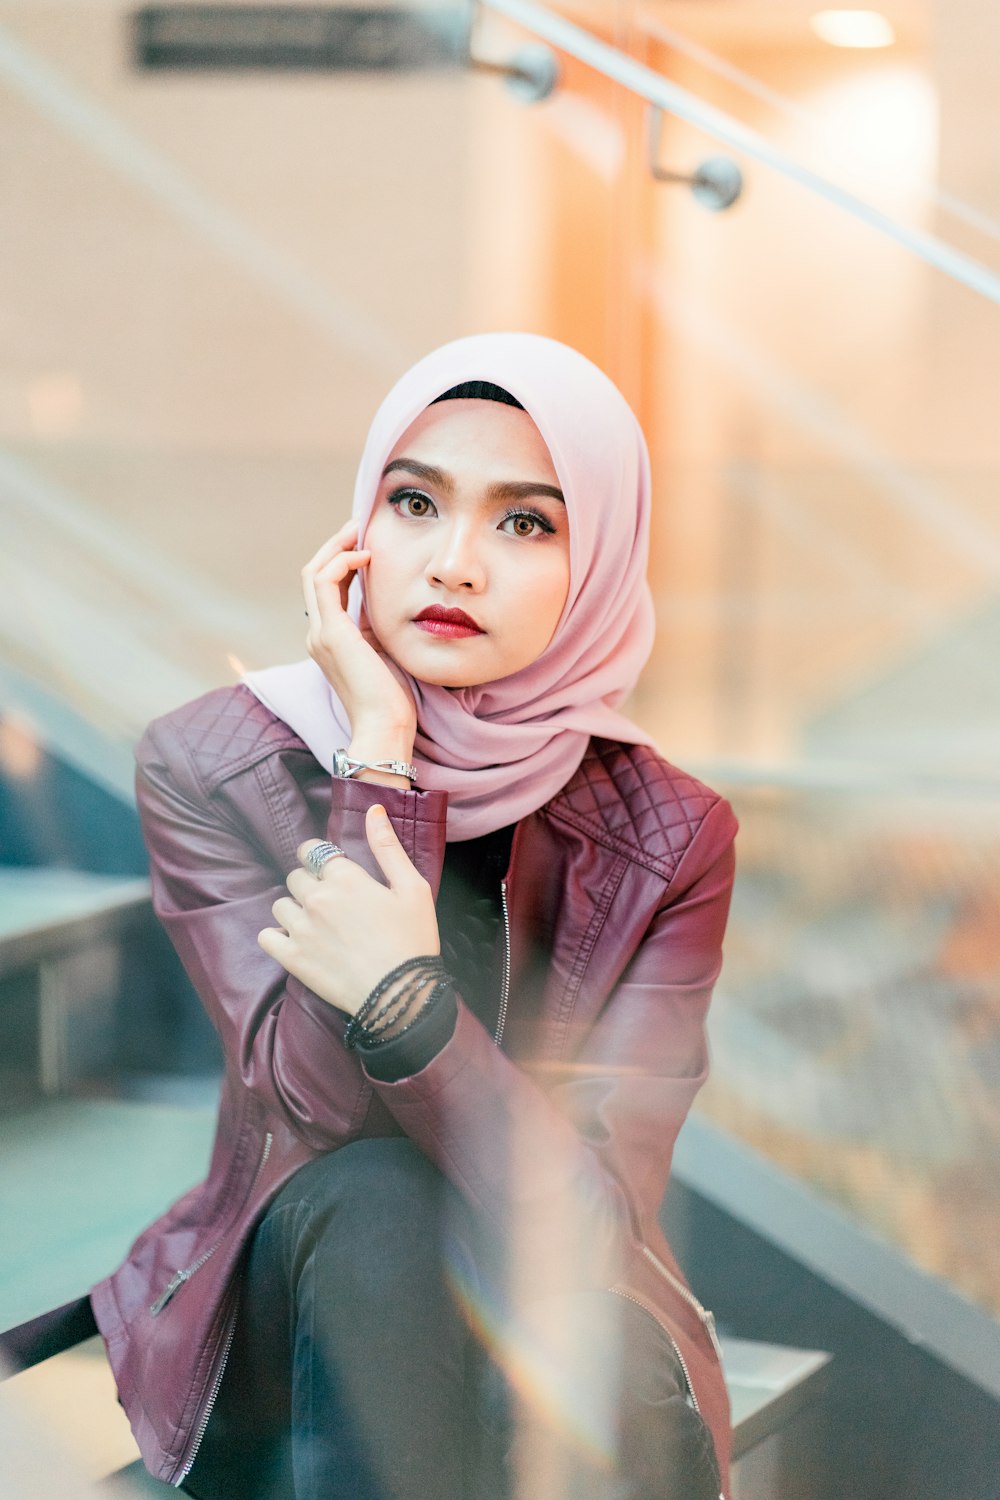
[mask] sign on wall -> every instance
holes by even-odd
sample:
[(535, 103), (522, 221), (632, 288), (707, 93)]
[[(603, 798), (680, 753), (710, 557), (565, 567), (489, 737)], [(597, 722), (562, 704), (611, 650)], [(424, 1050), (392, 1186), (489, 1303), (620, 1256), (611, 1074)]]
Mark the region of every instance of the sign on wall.
[(145, 5), (132, 15), (134, 56), (138, 67), (154, 70), (304, 70), (380, 72), (456, 66), (468, 62), (470, 6), (459, 3), (430, 9), (318, 5)]

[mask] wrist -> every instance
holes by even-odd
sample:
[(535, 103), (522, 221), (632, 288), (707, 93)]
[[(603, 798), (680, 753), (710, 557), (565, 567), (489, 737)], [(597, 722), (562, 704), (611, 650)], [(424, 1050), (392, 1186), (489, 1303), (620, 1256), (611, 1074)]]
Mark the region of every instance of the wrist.
[(382, 977), (358, 1007), (348, 1022), (344, 1034), (344, 1044), (349, 1050), (362, 1043), (370, 1047), (376, 1047), (407, 1032), (423, 1013), (432, 1007), (450, 987), (452, 982), (444, 967), (441, 957), (439, 953), (418, 956), (405, 960)]
[(416, 725), (414, 720), (403, 721), (396, 719), (361, 716), (351, 722), (351, 744), (375, 751), (386, 751), (378, 757), (385, 758), (391, 750), (394, 759), (400, 754), (407, 759), (411, 756), (416, 733)]
[[(406, 764), (411, 763), (413, 747), (412, 737), (398, 734), (394, 737), (388, 734), (369, 734), (353, 737), (345, 753), (353, 761), (376, 763), (393, 761)], [(352, 779), (408, 790), (412, 787), (408, 777), (385, 770), (367, 768), (353, 773)]]

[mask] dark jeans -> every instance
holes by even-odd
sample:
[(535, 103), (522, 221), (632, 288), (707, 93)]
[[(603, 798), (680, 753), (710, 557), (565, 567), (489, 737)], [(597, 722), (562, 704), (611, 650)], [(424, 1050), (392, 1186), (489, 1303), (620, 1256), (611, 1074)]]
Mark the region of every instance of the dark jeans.
[(200, 1500), (514, 1500), (718, 1500), (720, 1485), (710, 1435), (685, 1398), (682, 1372), (668, 1338), (645, 1310), (608, 1291), (579, 1292), (549, 1303), (553, 1326), (572, 1329), (573, 1356), (562, 1370), (520, 1336), (493, 1288), (502, 1284), (499, 1267), (465, 1203), (412, 1143), (396, 1138), (354, 1142), (307, 1165), (281, 1191), (256, 1232), (243, 1280), (235, 1336), (219, 1395), (185, 1490)]

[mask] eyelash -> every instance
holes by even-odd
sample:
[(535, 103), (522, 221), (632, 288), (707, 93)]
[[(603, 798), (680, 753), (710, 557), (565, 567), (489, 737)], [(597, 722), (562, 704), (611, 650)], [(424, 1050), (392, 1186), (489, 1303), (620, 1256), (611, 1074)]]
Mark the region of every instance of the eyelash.
[[(505, 512), (501, 524), (510, 520), (524, 518), (534, 522), (544, 534), (554, 534), (556, 529), (546, 516), (538, 511), (523, 507), (511, 507)], [(410, 488), (404, 488), (393, 492), (387, 498), (387, 503), (399, 509), (404, 501), (412, 497), (420, 498), (434, 504), (433, 500), (423, 492)], [(425, 519), (422, 515), (411, 519)]]
[(554, 534), (556, 528), (552, 524), (542, 513), (525, 507), (518, 508), (512, 507), (504, 513), (503, 522), (517, 518), (524, 518), (535, 522), (542, 531), (547, 534)]

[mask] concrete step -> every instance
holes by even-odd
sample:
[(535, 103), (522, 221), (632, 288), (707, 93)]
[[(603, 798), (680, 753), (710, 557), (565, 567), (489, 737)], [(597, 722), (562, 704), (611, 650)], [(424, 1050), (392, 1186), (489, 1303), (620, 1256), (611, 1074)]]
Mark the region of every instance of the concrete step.
[[(3, 1121), (4, 1150), (0, 1155), (0, 1223), (17, 1226), (17, 1232), (0, 1235), (0, 1328), (9, 1328), (80, 1296), (119, 1263), (137, 1233), (205, 1174), (214, 1130), (216, 1083), (205, 1080), (201, 1085), (202, 1102), (171, 1103), (105, 1099), (60, 1099), (40, 1105)], [(177, 1091), (188, 1100), (198, 1099), (191, 1080), (176, 1080)]]
[[(0, 1237), (0, 1328), (9, 1328), (80, 1295), (118, 1264), (137, 1232), (205, 1173), (214, 1129), (216, 1084), (166, 1079), (147, 1081), (147, 1099), (60, 1099), (5, 1121), (5, 1150), (0, 1156), (0, 1218), (19, 1232)], [(112, 1486), (123, 1496), (167, 1489), (132, 1467), (139, 1457), (115, 1392), (100, 1339), (91, 1339), (7, 1380), (0, 1388), (0, 1430), (33, 1430), (49, 1434), (45, 1442), (85, 1487), (117, 1474)], [(829, 1358), (825, 1354), (724, 1337), (722, 1345), (733, 1410), (736, 1495), (742, 1500), (762, 1500), (770, 1492), (759, 1476), (774, 1467), (766, 1455), (822, 1391)], [(49, 1487), (47, 1495), (71, 1491)]]
[[(54, 1441), (84, 1479), (93, 1482), (117, 1475), (124, 1494), (165, 1492), (171, 1489), (148, 1476), (138, 1463), (138, 1451), (117, 1398), (100, 1338), (94, 1338), (8, 1380), (0, 1389), (0, 1427), (4, 1411), (30, 1412), (33, 1420), (46, 1423)], [(782, 1436), (821, 1393), (829, 1358), (826, 1354), (730, 1338), (722, 1340), (725, 1368), (733, 1410), (734, 1493), (741, 1500), (761, 1500), (770, 1494), (769, 1484), (758, 1477), (774, 1466), (768, 1461), (767, 1446)]]
[(115, 1051), (117, 1008), (124, 981), (128, 945), (138, 941), (151, 920), (149, 881), (58, 869), (0, 866), (0, 1051), (11, 1086), (7, 1093), (56, 1095), (111, 1064)]

